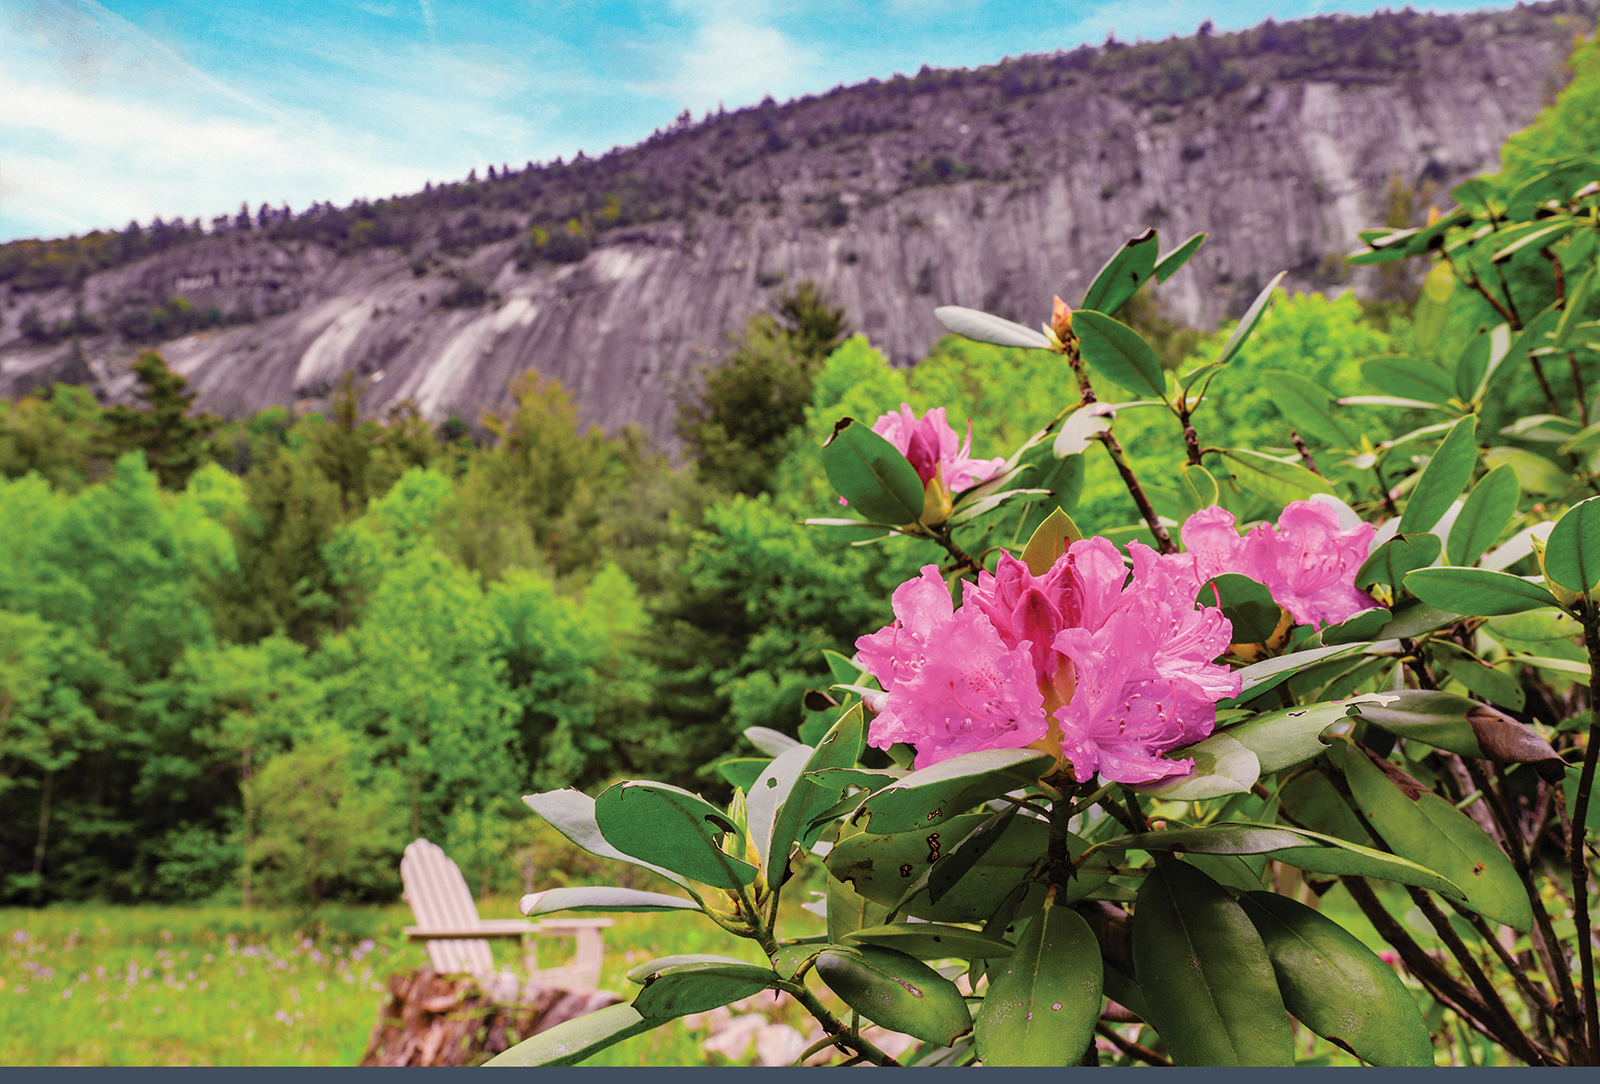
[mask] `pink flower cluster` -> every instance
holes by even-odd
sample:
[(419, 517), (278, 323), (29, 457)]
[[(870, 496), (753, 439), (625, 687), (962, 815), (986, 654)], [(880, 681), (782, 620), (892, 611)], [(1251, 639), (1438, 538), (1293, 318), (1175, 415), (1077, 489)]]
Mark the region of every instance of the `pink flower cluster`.
[(1191, 514), (1180, 531), (1186, 554), (1163, 559), (1191, 568), (1197, 587), (1219, 573), (1240, 573), (1266, 586), (1280, 606), (1288, 610), (1297, 624), (1321, 625), (1341, 622), (1357, 613), (1378, 606), (1372, 598), (1353, 586), (1354, 575), (1366, 558), (1376, 528), (1366, 523), (1341, 531), (1336, 510), (1325, 502), (1299, 501), (1287, 505), (1274, 526), (1262, 522), (1240, 537), (1233, 514), (1216, 505)]
[(1161, 753), (1199, 740), (1212, 732), (1216, 701), (1239, 692), (1239, 677), (1213, 661), (1227, 649), (1232, 627), (1216, 608), (1196, 608), (1192, 571), (1138, 543), (1131, 543), (1132, 579), (1116, 546), (1101, 537), (1075, 542), (1043, 577), (1007, 554), (995, 572), (963, 584), (963, 606), (958, 610), (933, 564), (892, 596), (896, 623), (857, 641), (859, 659), (887, 690), (868, 737), (880, 749), (902, 741), (916, 746), (918, 768), (973, 750), (1035, 746), (1062, 757), (1081, 781), (1098, 773), (1108, 781), (1141, 782), (1189, 771), (1193, 761), (1165, 760)]
[(898, 413), (884, 413), (873, 424), (872, 431), (885, 439), (906, 457), (925, 486), (938, 474), (949, 493), (956, 494), (999, 473), (1005, 462), (1003, 458), (971, 459), (971, 429), (970, 420), (965, 442), (960, 444), (957, 432), (947, 423), (945, 407), (932, 408), (919, 420), (908, 404), (903, 403)]

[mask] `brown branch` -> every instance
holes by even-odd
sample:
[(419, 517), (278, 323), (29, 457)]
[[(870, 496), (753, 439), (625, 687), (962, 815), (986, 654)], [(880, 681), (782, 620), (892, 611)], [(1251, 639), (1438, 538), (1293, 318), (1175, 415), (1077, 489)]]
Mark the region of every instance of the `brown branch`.
[(1172, 1067), (1174, 1063), (1145, 1047), (1124, 1038), (1108, 1025), (1102, 1022), (1096, 1022), (1096, 1032), (1109, 1040), (1125, 1054), (1153, 1066)]
[(1586, 601), (1583, 616), (1583, 632), (1591, 669), (1590, 696), (1591, 723), (1576, 796), (1572, 811), (1569, 839), (1569, 870), (1572, 884), (1576, 940), (1580, 961), (1583, 1007), (1591, 1065), (1597, 1062), (1600, 1052), (1600, 1014), (1597, 1010), (1596, 980), (1588, 899), (1588, 870), (1585, 854), (1587, 817), (1600, 749), (1600, 606)]
[(1294, 429), (1290, 429), (1289, 434), (1292, 442), (1297, 450), (1302, 461), (1311, 472), (1322, 478), (1322, 473), (1315, 462), (1310, 451), (1302, 439)]
[(1157, 543), (1158, 550), (1164, 554), (1175, 554), (1177, 549), (1166, 529), (1150, 504), (1119, 443), (1108, 428), (1097, 436), (1106, 448), (1134, 501)]
[(1520, 322), (1513, 313), (1488, 291), (1474, 273), (1466, 282), (1468, 286), (1477, 290), (1514, 329), (1520, 330)]

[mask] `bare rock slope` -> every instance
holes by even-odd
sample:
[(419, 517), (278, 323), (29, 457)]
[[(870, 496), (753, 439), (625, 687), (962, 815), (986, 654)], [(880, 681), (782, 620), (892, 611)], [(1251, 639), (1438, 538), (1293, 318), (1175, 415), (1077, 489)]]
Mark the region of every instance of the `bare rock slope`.
[(814, 279), (896, 364), (914, 363), (943, 333), (931, 314), (938, 303), (981, 307), (1033, 324), (1046, 316), (1053, 292), (1075, 303), (1106, 256), (1145, 226), (1159, 226), (1168, 247), (1202, 230), (1212, 239), (1160, 295), (1174, 316), (1206, 325), (1237, 311), (1280, 269), (1290, 290), (1375, 289), (1376, 281), (1340, 268), (1360, 229), (1383, 222), (1397, 193), (1444, 205), (1455, 182), (1496, 167), (1499, 143), (1529, 122), (1563, 83), (1573, 35), (1594, 25), (1585, 4), (1561, 3), (1455, 18), (1408, 14), (1263, 26), (1245, 33), (1027, 57), (978, 71), (929, 71), (689, 123), (603, 158), (501, 171), (378, 204), (262, 214), (187, 232), (147, 255), (102, 261), (61, 282), (38, 270), (0, 282), (0, 396), (63, 378), (88, 381), (109, 398), (127, 394), (136, 350), (153, 346), (190, 379), (203, 407), (231, 414), (323, 399), (347, 370), (372, 379), (364, 405), (375, 414), (408, 399), (434, 420), (504, 404), (508, 379), (530, 368), (561, 379), (588, 420), (611, 430), (633, 422), (670, 447), (675, 390), (718, 353), (778, 282)]

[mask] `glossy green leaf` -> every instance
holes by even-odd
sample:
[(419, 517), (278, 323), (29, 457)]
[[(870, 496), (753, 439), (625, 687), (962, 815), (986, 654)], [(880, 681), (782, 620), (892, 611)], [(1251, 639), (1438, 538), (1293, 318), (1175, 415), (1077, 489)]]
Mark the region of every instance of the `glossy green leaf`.
[(1227, 891), (1200, 871), (1181, 862), (1162, 862), (1144, 878), (1134, 909), (1133, 952), (1138, 986), (1145, 994), (1149, 1022), (1158, 1030), (1175, 1064), (1191, 1066), (1254, 1065), (1293, 1065), (1294, 1051), (1285, 1008), (1265, 945), (1243, 910)]
[(595, 814), (595, 799), (577, 790), (568, 788), (560, 790), (524, 796), (523, 802), (566, 838), (580, 848), (601, 857), (616, 859), (649, 869), (680, 885), (684, 885), (684, 878), (670, 870), (624, 853), (608, 842), (601, 833)]
[(516, 1045), (489, 1060), (485, 1066), (493, 1067), (571, 1066), (618, 1042), (662, 1025), (667, 1020), (642, 1016), (631, 1004), (615, 1004), (563, 1022)]
[(911, 465), (895, 447), (865, 425), (847, 417), (839, 422), (822, 450), (823, 465), (830, 483), (867, 521), (886, 524), (910, 524), (921, 518), (925, 500), (924, 486)]
[(748, 960), (717, 954), (674, 954), (645, 961), (634, 966), (627, 972), (628, 981), (641, 985), (658, 975), (670, 970), (688, 965), (729, 965), (741, 967), (751, 966)]
[(1223, 365), (1230, 361), (1246, 343), (1263, 315), (1272, 296), (1288, 271), (1280, 271), (1256, 297), (1217, 356), (1216, 364)]
[(961, 754), (916, 771), (872, 796), (867, 802), (868, 828), (880, 834), (918, 830), (936, 826), (984, 801), (1034, 783), (1054, 766), (1055, 757), (1030, 749), (995, 749)]
[(1282, 611), (1268, 589), (1257, 581), (1238, 573), (1224, 573), (1214, 577), (1201, 586), (1196, 598), (1197, 605), (1214, 607), (1220, 604), (1223, 614), (1232, 624), (1231, 642), (1239, 644), (1264, 644), (1274, 635), (1282, 618)]
[(773, 988), (780, 977), (769, 968), (743, 963), (692, 962), (679, 964), (659, 971), (647, 983), (632, 1004), (643, 1017), (672, 1018), (710, 1010)]
[(1092, 1040), (1100, 1009), (1103, 974), (1100, 946), (1086, 921), (1072, 908), (1047, 904), (1042, 913), (1028, 924), (1009, 959), (993, 969), (990, 986), (974, 1023), (976, 1043), (986, 1067), (1021, 1066), (1076, 1066)]
[(919, 878), (919, 882), (925, 883), (930, 902), (937, 903), (982, 859), (1005, 834), (1021, 809), (1021, 805), (1009, 805), (1006, 809), (991, 814), (979, 822), (956, 841), (953, 846), (947, 845), (940, 850), (938, 860), (929, 865), (925, 878)]
[(1194, 759), (1194, 766), (1189, 773), (1137, 785), (1137, 790), (1165, 800), (1176, 801), (1194, 801), (1249, 791), (1260, 775), (1260, 764), (1256, 754), (1227, 733), (1218, 733), (1198, 743), (1168, 754), (1172, 759)]
[(1447, 403), (1455, 395), (1449, 375), (1431, 362), (1423, 359), (1399, 356), (1382, 356), (1365, 360), (1361, 366), (1363, 377), (1377, 389), (1390, 396), (1439, 404)]
[(1374, 641), (1382, 638), (1378, 634), (1392, 619), (1391, 611), (1379, 606), (1358, 613), (1342, 622), (1326, 626), (1307, 642), (1305, 646), (1332, 646), (1364, 641)]
[(1442, 610), (1415, 599), (1409, 599), (1396, 605), (1391, 612), (1389, 620), (1369, 637), (1374, 641), (1394, 639), (1413, 639), (1419, 636), (1454, 624), (1459, 621), (1459, 615), (1452, 611)]
[(949, 1045), (972, 1029), (971, 1018), (962, 995), (954, 984), (914, 957), (886, 948), (863, 946), (825, 950), (816, 959), (815, 972), (840, 999), (867, 1019), (889, 1030), (903, 1032), (925, 1041)]
[(1442, 543), (1438, 536), (1428, 533), (1408, 535), (1395, 535), (1373, 550), (1357, 571), (1354, 580), (1356, 588), (1364, 588), (1381, 582), (1397, 589), (1410, 571), (1431, 566), (1440, 556)]
[(1279, 790), (1280, 808), (1301, 825), (1327, 836), (1375, 848), (1378, 842), (1364, 828), (1346, 800), (1342, 797), (1321, 771), (1309, 771), (1293, 775)]
[[(858, 702), (832, 727), (802, 764), (799, 776), (786, 789), (774, 788), (772, 794), (782, 796), (772, 815), (767, 855), (769, 880), (776, 884), (785, 859), (795, 843), (806, 848), (820, 836), (826, 825), (816, 823), (821, 813), (835, 804), (842, 795), (845, 781), (823, 774), (830, 769), (848, 769), (854, 765), (861, 752), (865, 735), (863, 706)], [(759, 786), (751, 795), (751, 833), (757, 832), (756, 797), (764, 788)], [(762, 819), (763, 832), (768, 821)]]
[(1073, 331), (1078, 337), (1081, 356), (1095, 374), (1101, 375), (1134, 394), (1164, 398), (1166, 393), (1166, 378), (1159, 361), (1151, 347), (1136, 331), (1100, 312), (1084, 310), (1074, 313)]
[(949, 331), (976, 341), (1011, 347), (1050, 349), (1052, 345), (1048, 337), (1039, 331), (982, 311), (956, 306), (941, 306), (934, 309), (934, 315)]
[(523, 914), (530, 917), (566, 911), (644, 912), (676, 910), (700, 910), (699, 905), (692, 900), (660, 893), (608, 886), (604, 887), (585, 887), (557, 888), (522, 896), (519, 907)]
[(1073, 313), (1074, 331), (1078, 330), (1079, 311), (1092, 311), (1098, 314), (1113, 314), (1151, 277), (1156, 268), (1159, 239), (1155, 230), (1148, 229), (1124, 243), (1099, 271), (1087, 291), (1079, 310)]
[[(905, 893), (989, 815), (977, 813), (960, 816), (926, 831), (879, 835), (863, 832), (840, 841), (827, 856), (826, 865), (832, 877), (848, 883), (861, 898), (889, 907), (900, 901)], [(1016, 817), (958, 880), (933, 901), (925, 890), (903, 904), (904, 913), (941, 922), (983, 921), (993, 914), (1048, 850), (1048, 825), (1034, 818)], [(1109, 875), (1109, 863), (1098, 853), (1085, 863), (1069, 887), (1068, 897), (1078, 899), (1102, 885)], [(1089, 848), (1086, 840), (1070, 835), (1067, 839), (1069, 855), (1075, 858)], [(837, 940), (844, 935), (829, 932)]]
[(1406, 689), (1387, 694), (1392, 703), (1363, 709), (1363, 718), (1393, 734), (1465, 756), (1505, 763), (1541, 763), (1559, 759), (1554, 749), (1537, 731), (1487, 706), (1464, 697), (1442, 691)]
[(595, 819), (605, 840), (623, 852), (720, 889), (736, 890), (753, 882), (758, 868), (723, 852), (718, 845), (721, 835), (733, 830), (727, 814), (692, 793), (664, 783), (625, 781), (609, 786), (595, 801)]
[(1191, 828), (1166, 829), (1116, 838), (1107, 843), (1151, 851), (1170, 850), (1214, 854), (1250, 855), (1262, 854), (1300, 869), (1338, 875), (1351, 874), (1377, 877), (1427, 888), (1462, 899), (1463, 893), (1448, 877), (1418, 860), (1386, 853), (1335, 836), (1283, 825), (1273, 826), (1239, 822), (1224, 822)]
[(1219, 449), (1238, 484), (1250, 492), (1280, 506), (1318, 494), (1333, 495), (1333, 490), (1325, 479), (1297, 463), (1287, 462), (1252, 450), (1237, 448)]
[(1161, 258), (1154, 268), (1153, 276), (1158, 283), (1164, 283), (1191, 258), (1208, 237), (1208, 233), (1202, 232), (1193, 235), (1186, 240), (1176, 249)]
[(1563, 514), (1548, 537), (1544, 560), (1544, 571), (1553, 582), (1569, 590), (1585, 594), (1600, 586), (1600, 497), (1592, 497), (1575, 505)]
[(1298, 433), (1340, 448), (1356, 448), (1360, 441), (1359, 433), (1335, 410), (1335, 397), (1312, 381), (1297, 373), (1280, 370), (1268, 370), (1262, 373), (1262, 379), (1273, 403)]
[[(1463, 402), (1474, 402), (1476, 390), (1487, 377), (1494, 354), (1498, 352), (1503, 358), (1503, 351), (1496, 351), (1498, 337), (1489, 328), (1479, 328), (1470, 338), (1458, 361), (1453, 374), (1453, 385), (1457, 398)], [(1507, 337), (1503, 345), (1510, 346)]]
[(1477, 568), (1442, 567), (1421, 569), (1409, 573), (1404, 580), (1405, 587), (1424, 602), (1439, 609), (1463, 615), (1488, 616), (1513, 613), (1556, 604), (1556, 599), (1544, 586), (1506, 573)]
[(1514, 470), (1505, 464), (1490, 471), (1474, 485), (1450, 530), (1448, 544), (1448, 556), (1451, 563), (1460, 566), (1471, 566), (1500, 538), (1516, 514), (1520, 491)]
[(1321, 754), (1327, 747), (1320, 737), (1331, 725), (1349, 718), (1353, 710), (1364, 714), (1394, 697), (1392, 693), (1362, 695), (1298, 707), (1288, 707), (1254, 716), (1222, 732), (1250, 750), (1257, 758), (1261, 774), (1265, 775), (1306, 762)]
[(1184, 519), (1201, 509), (1218, 504), (1220, 500), (1220, 490), (1215, 478), (1204, 466), (1186, 463), (1180, 466), (1179, 494), (1183, 505)]
[(1444, 668), (1449, 675), (1468, 689), (1474, 695), (1486, 701), (1520, 712), (1525, 705), (1525, 694), (1514, 675), (1490, 665), (1464, 649), (1448, 642), (1440, 641), (1430, 645), (1430, 651), (1435, 662)]
[(1051, 512), (1033, 533), (1023, 550), (1021, 559), (1034, 576), (1044, 576), (1072, 543), (1082, 540), (1083, 535), (1067, 514), (1059, 509)]
[(1568, 472), (1538, 453), (1520, 448), (1496, 446), (1484, 450), (1484, 461), (1491, 467), (1508, 464), (1516, 474), (1520, 488), (1525, 492), (1538, 497), (1553, 497), (1563, 493), (1572, 485), (1572, 477)]
[(1010, 942), (963, 927), (931, 922), (886, 924), (856, 931), (844, 937), (844, 944), (865, 944), (892, 949), (925, 960), (992, 958), (1001, 958), (1011, 955), (1014, 947)]
[(1342, 764), (1350, 790), (1362, 814), (1396, 855), (1424, 864), (1452, 880), (1466, 895), (1464, 906), (1525, 933), (1532, 925), (1532, 913), (1527, 895), (1510, 861), (1477, 824), (1446, 801), (1392, 766), (1378, 766), (1361, 748), (1352, 746), (1343, 755)]
[(1453, 425), (1423, 471), (1413, 490), (1401, 518), (1398, 533), (1403, 535), (1427, 533), (1437, 524), (1471, 478), (1477, 456), (1476, 435), (1476, 416), (1469, 415)]
[(1309, 907), (1271, 892), (1256, 891), (1239, 898), (1242, 907), (1262, 937), (1278, 979), (1279, 990), (1290, 1013), (1318, 1034), (1345, 1047), (1370, 1064), (1385, 1066), (1433, 1066), (1431, 1035), (1413, 998), (1392, 969), (1342, 926)]
[[(1371, 644), (1360, 642), (1298, 651), (1252, 664), (1238, 671), (1241, 681), (1241, 693), (1234, 700), (1241, 703), (1279, 684), (1311, 666), (1335, 659), (1361, 654)], [(1232, 706), (1225, 701), (1220, 703), (1221, 707)]]

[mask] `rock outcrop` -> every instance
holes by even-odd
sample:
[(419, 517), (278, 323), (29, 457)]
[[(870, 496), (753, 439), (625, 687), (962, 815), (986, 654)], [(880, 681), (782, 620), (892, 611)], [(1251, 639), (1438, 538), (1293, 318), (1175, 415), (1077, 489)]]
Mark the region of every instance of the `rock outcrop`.
[(783, 281), (814, 280), (896, 364), (912, 364), (942, 335), (933, 306), (960, 303), (1037, 324), (1055, 292), (1076, 303), (1106, 256), (1145, 226), (1159, 226), (1168, 247), (1201, 230), (1212, 239), (1159, 296), (1173, 316), (1204, 325), (1239, 311), (1274, 273), (1287, 267), (1290, 290), (1377, 289), (1376, 271), (1349, 272), (1337, 258), (1357, 245), (1356, 233), (1399, 211), (1420, 214), (1463, 178), (1495, 168), (1501, 141), (1530, 122), (1564, 82), (1573, 37), (1594, 24), (1584, 3), (1560, 3), (1454, 18), (1406, 14), (1264, 26), (1242, 34), (1029, 57), (973, 72), (929, 72), (706, 119), (597, 160), (513, 170), (366, 208), (229, 226), (63, 284), (0, 284), (0, 396), (56, 379), (88, 379), (108, 398), (128, 394), (128, 364), (145, 342), (188, 376), (205, 408), (237, 416), (273, 404), (317, 405), (348, 370), (371, 381), (363, 405), (374, 414), (410, 398), (428, 418), (473, 417), (506, 401), (507, 379), (529, 368), (561, 379), (586, 419), (610, 430), (631, 423), (670, 447), (675, 395)]

